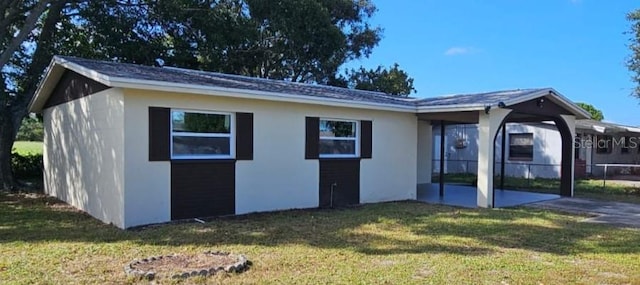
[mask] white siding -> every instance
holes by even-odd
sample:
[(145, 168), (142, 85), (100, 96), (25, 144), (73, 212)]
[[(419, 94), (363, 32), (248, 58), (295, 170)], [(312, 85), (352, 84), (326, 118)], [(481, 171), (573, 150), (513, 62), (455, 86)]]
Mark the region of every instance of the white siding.
[(373, 121), (373, 158), (361, 160), (361, 203), (396, 200), (415, 199), (416, 191), (417, 120), (414, 114), (301, 104), (244, 99), (130, 90), (125, 90), (125, 103), (126, 174), (126, 196), (125, 213), (127, 226), (166, 221), (170, 220), (170, 162), (148, 162), (148, 106), (231, 112), (250, 112), (254, 114), (254, 158), (250, 161), (238, 161), (236, 167), (236, 210), (238, 214), (262, 211), (318, 207), (319, 165), (318, 160), (305, 160), (305, 116)]
[[(509, 176), (533, 178), (537, 177), (546, 178), (559, 178), (560, 172), (562, 143), (560, 133), (553, 124), (521, 124), (511, 123), (507, 124), (506, 157), (505, 175)], [(474, 123), (467, 125), (448, 125), (445, 131), (447, 143), (445, 147), (446, 173), (477, 173), (478, 145), (478, 128)], [(510, 133), (532, 133), (534, 142), (533, 151), (533, 161), (509, 160), (508, 137)], [(496, 170), (500, 170), (501, 152), (501, 130), (496, 137), (495, 156)], [(438, 171), (438, 161), (440, 157), (439, 148), (434, 148), (434, 171)], [(465, 138), (467, 143), (465, 148), (456, 148), (457, 138)], [(435, 140), (439, 141), (440, 128), (436, 127), (433, 131)]]
[(123, 94), (118, 89), (108, 89), (101, 92), (46, 109), (43, 113), (44, 117), (44, 158), (45, 170), (44, 174), (45, 192), (62, 200), (90, 214), (106, 223), (112, 223), (119, 227), (125, 227), (123, 212), (124, 140)]

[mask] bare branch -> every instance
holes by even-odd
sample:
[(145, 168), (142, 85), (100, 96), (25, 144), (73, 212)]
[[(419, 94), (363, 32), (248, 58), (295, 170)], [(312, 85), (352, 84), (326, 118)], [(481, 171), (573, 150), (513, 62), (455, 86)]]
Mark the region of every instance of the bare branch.
[(4, 67), (8, 62), (15, 51), (19, 48), (22, 43), (35, 27), (38, 20), (44, 12), (48, 5), (51, 0), (40, 0), (30, 11), (22, 27), (18, 33), (18, 35), (14, 37), (0, 55), (0, 69)]

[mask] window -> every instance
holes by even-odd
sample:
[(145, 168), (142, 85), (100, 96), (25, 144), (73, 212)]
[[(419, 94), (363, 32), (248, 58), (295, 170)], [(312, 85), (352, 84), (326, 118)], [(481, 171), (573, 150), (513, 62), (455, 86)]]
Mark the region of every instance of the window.
[(357, 157), (359, 149), (358, 138), (358, 125), (356, 121), (320, 119), (319, 130), (319, 153), (320, 157)]
[(509, 134), (509, 160), (533, 160), (533, 133), (519, 133), (517, 134)]
[(234, 153), (232, 115), (223, 113), (215, 113), (175, 110), (171, 110), (171, 150), (172, 158), (185, 159), (201, 159), (232, 158)]
[(612, 140), (611, 136), (596, 136), (596, 153), (603, 154), (611, 153), (612, 151)]

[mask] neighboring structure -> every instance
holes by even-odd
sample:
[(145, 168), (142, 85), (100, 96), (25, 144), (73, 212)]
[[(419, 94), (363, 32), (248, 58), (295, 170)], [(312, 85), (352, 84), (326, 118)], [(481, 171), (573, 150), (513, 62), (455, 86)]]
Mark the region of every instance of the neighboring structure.
[[(575, 172), (577, 177), (588, 176), (602, 177), (604, 170), (603, 164), (613, 164), (640, 165), (640, 128), (610, 123), (591, 120), (577, 120), (576, 124), (577, 138), (576, 142), (579, 147), (575, 156), (576, 162), (576, 167)], [(607, 171), (607, 175), (631, 174), (635, 175), (639, 175), (640, 167), (609, 167)]]
[[(604, 168), (601, 164), (619, 164), (640, 165), (640, 128), (631, 127), (617, 124), (585, 119), (576, 121), (576, 132), (575, 173), (576, 177), (595, 176), (599, 177), (603, 175)], [(544, 122), (542, 123), (514, 123), (506, 125), (505, 156), (506, 163), (505, 172), (506, 176), (529, 178), (559, 178), (561, 167), (561, 137), (554, 123)], [(477, 124), (446, 125), (445, 148), (445, 173), (477, 173), (478, 152), (477, 148), (478, 128)], [(628, 167), (612, 167), (607, 168), (608, 175), (625, 174), (638, 174), (636, 169)], [(499, 168), (502, 156), (501, 131), (496, 137), (496, 168)], [(434, 159), (434, 174), (439, 172), (439, 159)], [(438, 146), (440, 138), (437, 132), (434, 136), (434, 144)], [(439, 157), (439, 147), (435, 147), (434, 152), (434, 158)], [(434, 132), (440, 127), (434, 125)]]
[(529, 89), (424, 99), (400, 98), (379, 93), (173, 68), (162, 68), (98, 61), (69, 57), (54, 57), (29, 109), (43, 114), (45, 131), (44, 145), (45, 191), (107, 223), (112, 223), (121, 228), (180, 219), (298, 208), (324, 207), (385, 201), (416, 199), (416, 184), (431, 182), (432, 134), (431, 121), (480, 123), (479, 146), (478, 207), (493, 207), (493, 156), (495, 135), (503, 122), (546, 120), (552, 119), (561, 126), (563, 158), (562, 195), (572, 196), (572, 192), (573, 154), (574, 118), (587, 118), (588, 114), (553, 89)]

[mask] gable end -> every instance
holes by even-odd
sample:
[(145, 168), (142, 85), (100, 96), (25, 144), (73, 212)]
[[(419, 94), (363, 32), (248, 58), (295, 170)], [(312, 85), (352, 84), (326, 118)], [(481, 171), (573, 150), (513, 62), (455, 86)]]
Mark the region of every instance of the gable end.
[(62, 104), (108, 89), (109, 87), (94, 80), (90, 79), (70, 70), (66, 70), (55, 87), (46, 103), (44, 104), (44, 108), (47, 108)]

